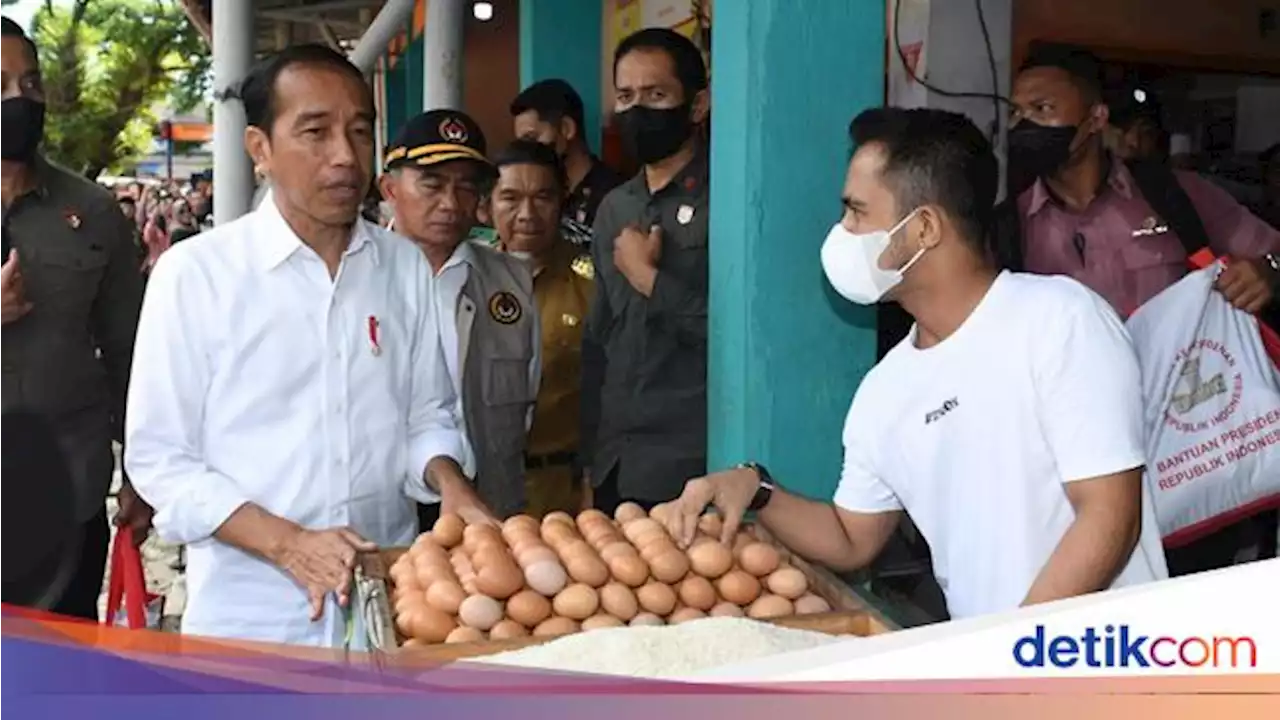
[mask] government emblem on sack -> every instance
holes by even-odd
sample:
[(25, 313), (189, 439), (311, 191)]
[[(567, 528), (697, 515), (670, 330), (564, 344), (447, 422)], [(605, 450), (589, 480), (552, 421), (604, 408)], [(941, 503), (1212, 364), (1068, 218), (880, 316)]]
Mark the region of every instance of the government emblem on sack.
[[(1201, 432), (1220, 425), (1234, 415), (1239, 406), (1243, 385), (1243, 379), (1234, 357), (1222, 343), (1203, 337), (1193, 342), (1191, 346), (1180, 351), (1175, 359), (1177, 375), (1165, 417), (1166, 424), (1184, 433)], [(1221, 398), (1204, 409), (1200, 409), (1215, 398)]]
[(442, 138), (448, 141), (456, 143), (465, 143), (468, 138), (468, 134), (466, 126), (457, 117), (451, 117), (444, 120), (439, 127), (439, 132)]
[(494, 294), (490, 299), (488, 304), (490, 313), (493, 319), (499, 323), (508, 325), (516, 323), (522, 317), (522, 307), (514, 295), (505, 291), (501, 291)]

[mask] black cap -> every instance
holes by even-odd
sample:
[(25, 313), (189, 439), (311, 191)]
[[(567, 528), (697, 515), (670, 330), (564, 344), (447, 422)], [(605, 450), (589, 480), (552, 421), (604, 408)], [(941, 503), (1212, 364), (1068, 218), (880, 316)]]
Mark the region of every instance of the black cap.
[(387, 149), (384, 162), (385, 170), (391, 170), (406, 166), (427, 166), (460, 159), (476, 161), (491, 171), (492, 165), (486, 156), (486, 143), (483, 132), (477, 123), (464, 112), (453, 110), (432, 110), (410, 119)]
[(1113, 126), (1124, 129), (1128, 129), (1141, 120), (1146, 120), (1156, 127), (1162, 127), (1162, 110), (1158, 100), (1151, 91), (1143, 89), (1134, 84), (1126, 83), (1111, 90), (1106, 98), (1110, 113), (1110, 122)]

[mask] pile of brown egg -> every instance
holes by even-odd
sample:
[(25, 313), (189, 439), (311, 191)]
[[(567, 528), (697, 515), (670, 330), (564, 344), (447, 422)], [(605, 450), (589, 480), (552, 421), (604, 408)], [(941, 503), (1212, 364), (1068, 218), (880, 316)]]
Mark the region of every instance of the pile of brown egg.
[[(828, 602), (810, 591), (807, 575), (787, 563), (777, 548), (740, 531), (731, 548), (719, 541), (722, 525), (716, 514), (702, 516), (697, 537), (686, 552), (681, 550), (662, 524), (635, 504), (620, 505), (613, 519), (595, 509), (582, 512), (576, 519), (562, 511), (549, 514), (540, 522), (529, 516), (513, 516), (500, 526), (466, 524), (456, 515), (444, 514), (429, 533), (423, 533), (390, 569), (396, 622), (406, 646), (561, 635), (607, 627), (675, 624), (709, 616), (732, 616), (765, 619), (830, 611)], [(661, 506), (653, 511), (659, 518), (665, 509)]]

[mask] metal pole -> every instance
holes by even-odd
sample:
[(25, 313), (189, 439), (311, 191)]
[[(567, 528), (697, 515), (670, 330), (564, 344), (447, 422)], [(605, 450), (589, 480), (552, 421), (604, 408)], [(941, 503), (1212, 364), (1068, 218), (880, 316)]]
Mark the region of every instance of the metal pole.
[(214, 173), (214, 222), (220, 224), (236, 219), (249, 211), (253, 187), (252, 163), (245, 150), (243, 140), (246, 123), (243, 107), (239, 99), (229, 95), (246, 76), (253, 62), (254, 15), (253, 0), (213, 0), (213, 67), (215, 94), (213, 151)]
[(361, 37), (358, 43), (349, 56), (352, 62), (367, 75), (373, 70), (375, 62), (385, 52), (390, 41), (405, 30), (405, 26), (412, 15), (416, 3), (415, 0), (387, 0)]
[(464, 0), (429, 0), (423, 36), (424, 60), (424, 77), (423, 111), (444, 108), (462, 108), (462, 67), (465, 20), (468, 3)]
[(375, 61), (375, 68), (372, 79), (372, 85), (375, 103), (376, 120), (375, 127), (375, 169), (380, 173), (383, 167), (387, 128), (385, 86), (385, 58), (381, 56)]

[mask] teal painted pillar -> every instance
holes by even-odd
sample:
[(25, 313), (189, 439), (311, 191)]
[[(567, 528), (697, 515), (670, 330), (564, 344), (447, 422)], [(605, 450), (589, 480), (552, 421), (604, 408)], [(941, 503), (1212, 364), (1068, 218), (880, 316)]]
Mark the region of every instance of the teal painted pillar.
[(849, 155), (848, 124), (859, 111), (884, 103), (885, 0), (850, 0), (798, 3), (793, 0), (752, 0), (715, 15), (712, 30), (712, 117), (709, 338), (709, 466), (716, 470), (747, 460), (760, 461), (788, 488), (813, 497), (828, 498), (833, 494), (841, 464), (843, 419), (859, 382), (876, 359), (875, 309), (856, 307), (838, 297), (824, 280), (819, 257), (822, 240), (840, 216), (840, 195)]
[(585, 136), (593, 151), (600, 152), (601, 112), (603, 9), (603, 0), (520, 0), (519, 32), (520, 86), (524, 88), (540, 80), (559, 77), (570, 83), (581, 96), (584, 104)]

